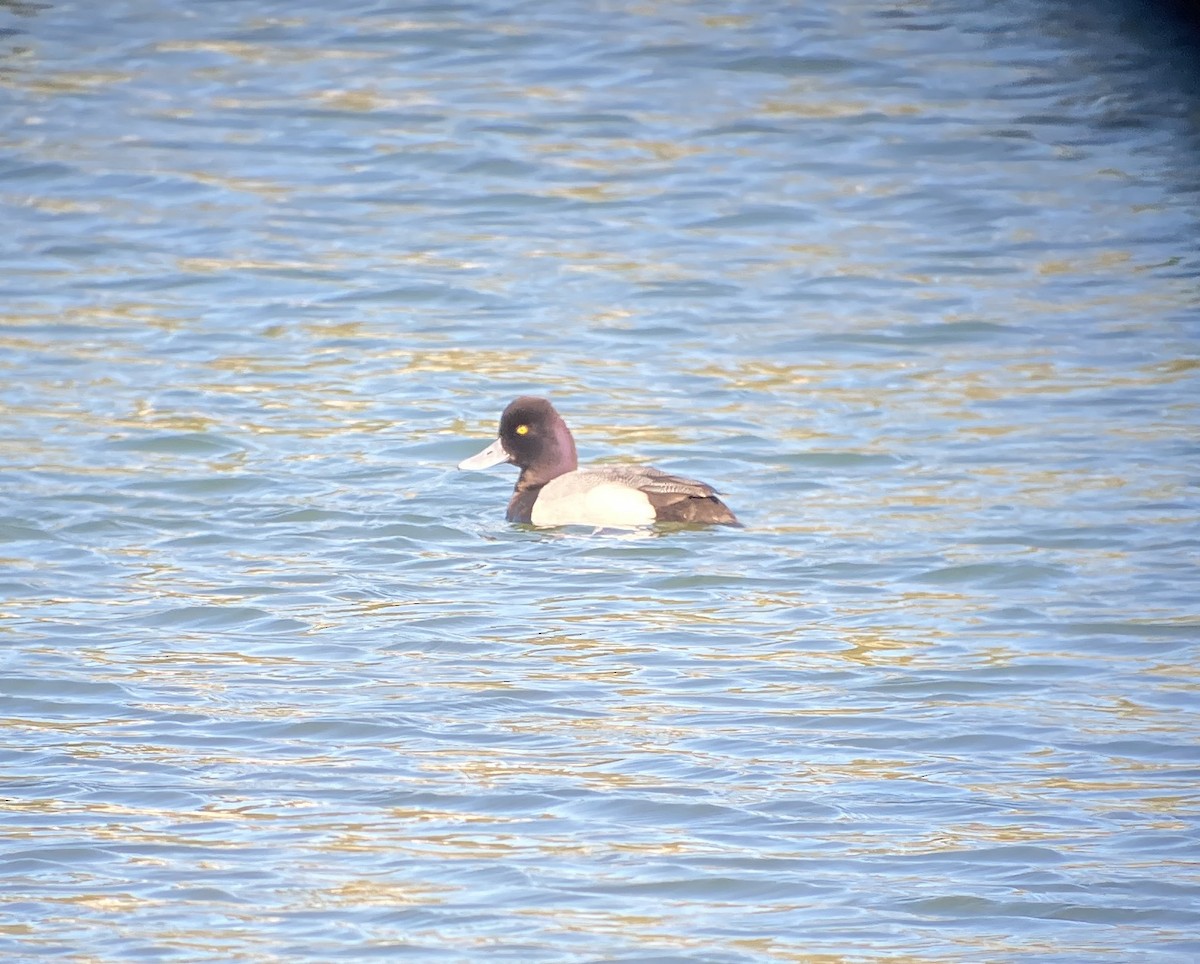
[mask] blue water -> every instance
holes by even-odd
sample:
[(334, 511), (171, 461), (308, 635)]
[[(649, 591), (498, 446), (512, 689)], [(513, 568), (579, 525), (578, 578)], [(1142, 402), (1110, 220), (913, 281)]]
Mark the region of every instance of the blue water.
[[(1199, 672), (1200, 92), (1195, 35), (1148, 3), (602, 3), (148, 3), (0, 5), (0, 953), (12, 960), (954, 961), (1194, 961), (1200, 954)], [(526, 391), (554, 398), (587, 460), (636, 459), (713, 483), (747, 526), (743, 530), (618, 532), (514, 528), (503, 521), (514, 470), (459, 474), (453, 466), (492, 437), (503, 405)]]

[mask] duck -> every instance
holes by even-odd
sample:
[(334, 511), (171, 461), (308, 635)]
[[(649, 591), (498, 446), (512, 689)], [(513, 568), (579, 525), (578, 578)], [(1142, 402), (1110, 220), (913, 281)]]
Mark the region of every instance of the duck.
[(509, 522), (544, 527), (587, 524), (596, 527), (636, 528), (661, 523), (740, 526), (739, 521), (709, 484), (674, 475), (656, 468), (633, 464), (616, 464), (579, 468), (575, 443), (568, 426), (547, 398), (522, 395), (511, 402), (501, 414), (498, 437), (481, 451), (457, 464), (460, 470), (483, 470), (507, 461), (521, 469), (505, 516)]

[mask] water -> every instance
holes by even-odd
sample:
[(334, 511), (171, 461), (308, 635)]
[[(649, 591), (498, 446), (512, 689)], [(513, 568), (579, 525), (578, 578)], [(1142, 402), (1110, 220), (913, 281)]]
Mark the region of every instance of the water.
[[(491, 4), (4, 4), (1, 9), (0, 316), (1, 951), (12, 960), (787, 960), (1192, 961), (1199, 955), (1197, 727), (1197, 84), (1189, 35), (1145, 6), (1065, 3)], [(523, 530), (502, 521), (513, 473), (457, 474), (452, 466), (491, 437), (503, 404), (523, 391), (552, 396), (574, 429), (584, 460), (635, 458), (713, 482), (747, 525), (743, 531), (628, 533)]]

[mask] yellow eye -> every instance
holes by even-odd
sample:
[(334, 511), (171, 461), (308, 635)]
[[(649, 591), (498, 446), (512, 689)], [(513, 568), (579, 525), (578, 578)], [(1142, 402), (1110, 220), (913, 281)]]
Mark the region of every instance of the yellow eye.
[(523, 436), (527, 434), (530, 430), (528, 424), (522, 424), (517, 426), (515, 430), (517, 434)]

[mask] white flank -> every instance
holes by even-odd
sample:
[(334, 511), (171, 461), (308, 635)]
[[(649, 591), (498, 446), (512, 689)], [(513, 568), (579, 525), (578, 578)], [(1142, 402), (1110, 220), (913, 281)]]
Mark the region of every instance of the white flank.
[(636, 489), (618, 483), (586, 481), (586, 473), (572, 472), (553, 480), (543, 488), (533, 506), (531, 520), (536, 526), (589, 525), (600, 527), (624, 527), (650, 525), (655, 521), (656, 513), (645, 494)]

